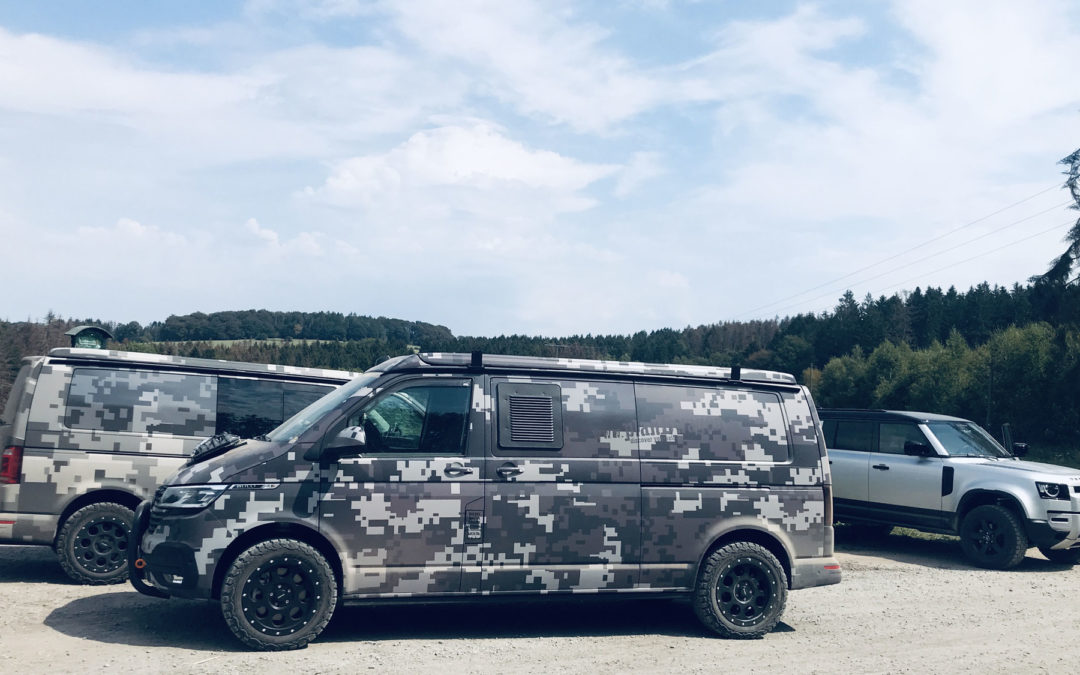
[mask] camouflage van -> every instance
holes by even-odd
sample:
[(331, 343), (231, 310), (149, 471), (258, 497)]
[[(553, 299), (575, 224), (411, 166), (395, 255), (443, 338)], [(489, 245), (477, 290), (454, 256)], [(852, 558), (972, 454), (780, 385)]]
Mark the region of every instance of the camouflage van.
[(159, 482), (182, 466), (197, 444), (216, 433), (229, 432), (243, 436), (258, 436), (355, 375), (347, 372), (66, 347), (24, 360), (4, 410), (0, 432), (0, 543), (53, 545), (63, 568), (74, 580), (92, 584), (120, 582), (126, 579), (128, 536), (134, 508), (153, 493)]
[(814, 407), (807, 391), (786, 374), (735, 369), (467, 354), (419, 354), (386, 361), (292, 417), (262, 439), (208, 445), (137, 510), (131, 549), (131, 584), (149, 596), (215, 599), (236, 636), (252, 648), (300, 648), (319, 635), (339, 603), (383, 602), (389, 599), (430, 600), (548, 594), (665, 594), (689, 598), (704, 624), (721, 636), (761, 637), (778, 623), (789, 590), (840, 582), (840, 570), (833, 553), (830, 476)]

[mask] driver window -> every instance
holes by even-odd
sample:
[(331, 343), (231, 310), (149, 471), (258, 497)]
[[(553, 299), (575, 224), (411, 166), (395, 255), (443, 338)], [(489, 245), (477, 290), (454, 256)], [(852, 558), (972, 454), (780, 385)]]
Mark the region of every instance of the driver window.
[(898, 454), (904, 454), (905, 443), (909, 441), (915, 443), (929, 445), (928, 441), (916, 425), (901, 423), (881, 423), (880, 428), (880, 441), (879, 448), (881, 453)]
[(365, 430), (366, 442), (365, 453), (386, 453), (463, 454), (470, 406), (471, 388), (465, 382), (457, 386), (441, 386), (421, 385), (403, 388), (384, 394), (347, 420), (348, 426), (360, 426)]

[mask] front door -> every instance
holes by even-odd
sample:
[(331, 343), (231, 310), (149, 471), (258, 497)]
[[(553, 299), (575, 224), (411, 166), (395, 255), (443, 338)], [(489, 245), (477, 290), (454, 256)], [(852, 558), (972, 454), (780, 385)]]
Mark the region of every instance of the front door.
[(483, 506), (482, 458), (483, 438), (479, 431), (470, 439), (470, 408), (472, 381), (467, 378), (415, 378), (398, 383), (349, 413), (340, 426), (363, 427), (367, 443), (360, 451), (329, 466), (332, 473), (320, 503), (320, 526), (345, 554), (346, 595), (378, 597), (460, 593), (479, 589), (462, 589), (462, 558), (466, 544), (467, 512), (475, 513), (471, 537), (480, 538), (479, 521)]

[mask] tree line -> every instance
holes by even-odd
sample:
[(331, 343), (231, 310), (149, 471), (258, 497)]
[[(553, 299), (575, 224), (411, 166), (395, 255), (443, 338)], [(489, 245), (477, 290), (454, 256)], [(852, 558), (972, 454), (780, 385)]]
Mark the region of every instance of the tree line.
[(752, 367), (788, 371), (811, 387), (819, 405), (916, 409), (968, 417), (994, 428), (1005, 420), (1031, 440), (1080, 447), (1080, 398), (1071, 390), (1080, 379), (1080, 284), (1037, 280), (1007, 288), (983, 283), (966, 290), (930, 288), (857, 301), (852, 291), (845, 293), (831, 311), (744, 322), (729, 321), (678, 329), (668, 328), (625, 335), (577, 335), (562, 337), (503, 335), (494, 337), (456, 336), (447, 327), (423, 322), (328, 312), (276, 312), (256, 310), (175, 315), (147, 325), (47, 316), (44, 321), (0, 322), (0, 400), (5, 400), (22, 357), (69, 344), (63, 331), (82, 323), (103, 326), (116, 337), (115, 348), (180, 355), (361, 371), (390, 356), (415, 351), (453, 351)]

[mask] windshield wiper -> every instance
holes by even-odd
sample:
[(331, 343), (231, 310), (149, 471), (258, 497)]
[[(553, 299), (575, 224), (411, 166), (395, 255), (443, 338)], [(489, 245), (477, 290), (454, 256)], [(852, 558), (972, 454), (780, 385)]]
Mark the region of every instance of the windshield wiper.
[(255, 436), (254, 435), (253, 440), (264, 441), (270, 441), (271, 439), (265, 434), (260, 434), (262, 435)]

